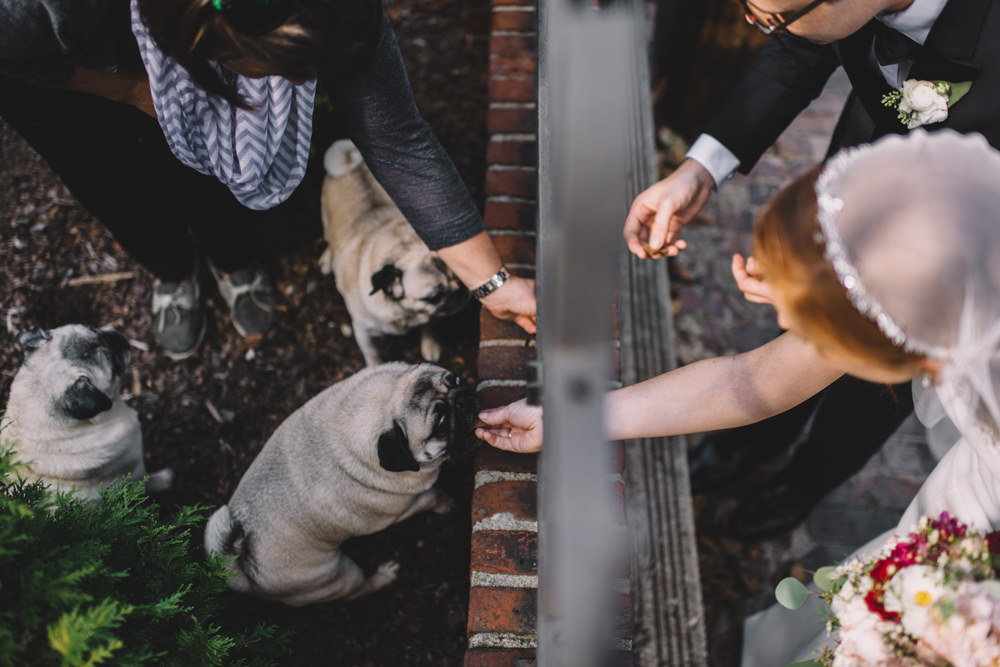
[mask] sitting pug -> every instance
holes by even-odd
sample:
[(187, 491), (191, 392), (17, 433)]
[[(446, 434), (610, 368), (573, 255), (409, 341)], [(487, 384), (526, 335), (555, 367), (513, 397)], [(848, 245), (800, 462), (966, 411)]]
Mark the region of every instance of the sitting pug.
[(424, 244), (363, 162), (360, 153), (348, 139), (333, 143), (323, 159), (327, 173), (322, 190), (322, 216), (327, 247), (319, 261), (323, 272), (332, 273), (351, 317), (354, 335), (368, 366), (382, 362), (373, 339), (383, 335), (401, 335), (422, 326), (421, 356), (428, 361), (438, 361), (442, 349), (431, 329), (431, 319), (457, 313), (469, 300), (468, 291), (440, 258)]
[(368, 368), (322, 391), (286, 419), (270, 438), (242, 478), (230, 501), (215, 512), (206, 527), (205, 551), (235, 558), (231, 566), (236, 575), (226, 581), (231, 589), (281, 601), (296, 606), (364, 595), (382, 588), (394, 580), (399, 566), (393, 561), (382, 563), (370, 577), (338, 548), (348, 538), (378, 532), (421, 511), (448, 512), (453, 502), (434, 485), (442, 462), (451, 455), (469, 451), (473, 445), (472, 426), (478, 402), (472, 390), (461, 386), (458, 377), (434, 365), (393, 362)]
[[(8, 403), (0, 429), (0, 440), (15, 450), (32, 475), (61, 490), (76, 489), (79, 497), (97, 500), (100, 486), (118, 481), (129, 474), (137, 481), (146, 477), (141, 430), (136, 412), (125, 404), (120, 395), (121, 380), (131, 359), (128, 342), (123, 335), (111, 329), (97, 329), (77, 323), (50, 330), (34, 329), (21, 334), (18, 340), (24, 352), (24, 360), (11, 385)], [(146, 479), (146, 490), (156, 493), (170, 488), (173, 472), (165, 468)]]

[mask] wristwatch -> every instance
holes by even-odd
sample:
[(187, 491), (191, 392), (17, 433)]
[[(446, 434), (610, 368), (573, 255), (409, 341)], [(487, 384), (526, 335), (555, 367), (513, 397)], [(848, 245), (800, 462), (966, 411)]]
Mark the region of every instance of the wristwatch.
[(471, 295), (476, 299), (480, 299), (494, 292), (508, 280), (509, 274), (506, 267), (502, 266), (488, 281), (471, 291)]

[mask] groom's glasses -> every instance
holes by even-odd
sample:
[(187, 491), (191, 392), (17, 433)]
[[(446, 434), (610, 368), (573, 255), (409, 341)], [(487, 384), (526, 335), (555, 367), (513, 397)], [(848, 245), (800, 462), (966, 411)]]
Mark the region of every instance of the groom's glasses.
[[(827, 0), (814, 0), (804, 7), (793, 12), (765, 12), (758, 10), (750, 4), (749, 0), (739, 0), (748, 21), (765, 35), (770, 36), (784, 33), (789, 25), (825, 2)], [(763, 15), (764, 19), (758, 18), (758, 14)]]

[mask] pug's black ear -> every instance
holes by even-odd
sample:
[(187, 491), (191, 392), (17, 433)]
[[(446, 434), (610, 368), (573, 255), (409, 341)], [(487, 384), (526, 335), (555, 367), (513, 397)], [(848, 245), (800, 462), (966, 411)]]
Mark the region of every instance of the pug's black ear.
[(112, 369), (115, 376), (119, 377), (124, 374), (131, 360), (131, 352), (127, 338), (122, 334), (116, 330), (110, 328), (98, 329), (98, 335), (101, 342), (111, 353)]
[(89, 419), (111, 408), (113, 403), (111, 399), (94, 386), (89, 378), (81, 376), (68, 388), (57, 402), (57, 406), (72, 417), (79, 420)]
[(372, 289), (369, 295), (373, 295), (382, 290), (390, 299), (397, 300), (401, 299), (403, 295), (401, 279), (403, 274), (401, 270), (393, 264), (387, 264), (376, 272), (371, 276)]
[(48, 331), (38, 328), (35, 328), (21, 333), (18, 337), (18, 341), (24, 352), (25, 359), (38, 349), (45, 343), (51, 340), (52, 336)]
[(380, 434), (377, 447), (380, 465), (385, 469), (392, 472), (411, 471), (418, 471), (420, 468), (411, 451), (408, 439), (403, 429), (399, 423), (394, 420), (392, 429), (384, 431)]

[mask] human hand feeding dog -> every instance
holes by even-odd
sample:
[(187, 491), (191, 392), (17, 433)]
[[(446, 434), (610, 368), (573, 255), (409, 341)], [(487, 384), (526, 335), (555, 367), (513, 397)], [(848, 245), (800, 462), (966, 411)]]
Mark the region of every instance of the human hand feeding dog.
[(322, 190), (322, 216), (327, 247), (319, 261), (325, 273), (332, 273), (352, 320), (353, 333), (367, 364), (371, 366), (382, 362), (374, 340), (381, 335), (401, 335), (421, 326), (421, 355), (427, 361), (438, 361), (442, 347), (433, 335), (432, 320), (458, 312), (470, 300), (468, 291), (440, 257), (425, 245), (365, 165), (359, 152), (349, 140), (340, 140), (331, 146), (323, 159), (327, 173)]
[[(112, 329), (97, 329), (77, 323), (49, 330), (35, 329), (23, 333), (17, 338), (26, 356), (11, 385), (9, 400), (0, 430), (4, 444), (12, 447), (33, 476), (61, 490), (75, 489), (80, 497), (97, 500), (101, 486), (120, 481), (127, 475), (138, 481), (146, 477), (141, 429), (136, 412), (124, 403), (120, 395), (121, 381), (131, 360), (128, 342), (123, 335)], [(145, 481), (147, 490), (154, 493), (169, 489), (174, 475), (169, 468), (151, 474)]]
[(448, 512), (453, 502), (441, 491), (433, 487), (444, 459), (471, 451), (476, 443), (471, 433), (478, 402), (472, 389), (463, 386), (457, 376), (435, 365), (393, 362), (368, 368), (324, 390), (287, 418), (270, 438), (242, 478), (230, 501), (213, 514), (206, 529), (205, 551), (236, 557), (231, 566), (236, 576), (227, 581), (231, 589), (281, 601), (296, 606), (368, 594), (394, 581), (399, 564), (384, 561), (370, 577), (338, 548), (348, 538), (378, 532), (421, 511)]
[(524, 398), (505, 406), (480, 412), (479, 419), (484, 425), (476, 429), (475, 435), (492, 446), (517, 453), (533, 453), (542, 450), (543, 440), (542, 407), (534, 405), (529, 405)]

